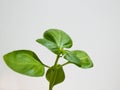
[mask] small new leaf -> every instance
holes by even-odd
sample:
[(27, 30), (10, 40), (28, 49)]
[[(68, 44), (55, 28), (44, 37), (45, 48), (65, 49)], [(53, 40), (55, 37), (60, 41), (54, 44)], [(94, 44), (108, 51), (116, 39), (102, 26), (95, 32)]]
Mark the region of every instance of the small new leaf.
[(39, 76), (43, 76), (44, 72), (44, 67), (39, 59), (38, 59), (37, 55), (33, 52), (29, 50), (18, 50), (11, 52), (7, 54), (6, 54), (3, 56), (4, 60), (9, 67), (13, 70), (19, 73), (30, 76), (38, 77)]
[(93, 64), (90, 58), (86, 52), (79, 50), (69, 51), (67, 50), (65, 51), (66, 53), (64, 57), (65, 59), (74, 64), (82, 68), (89, 68), (93, 67)]

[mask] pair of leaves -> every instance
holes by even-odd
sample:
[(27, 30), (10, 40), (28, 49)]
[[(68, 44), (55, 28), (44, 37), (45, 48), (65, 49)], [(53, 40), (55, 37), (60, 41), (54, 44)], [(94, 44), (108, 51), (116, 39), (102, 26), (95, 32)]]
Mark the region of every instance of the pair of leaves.
[(47, 74), (46, 72), (46, 77), (50, 84), (49, 88), (51, 88), (48, 90), (52, 90), (53, 86), (60, 83), (64, 81), (65, 77), (65, 75), (63, 69), (61, 65), (58, 65), (54, 66), (48, 69)]
[[(39, 76), (43, 76), (44, 74), (44, 67), (41, 61), (40, 61), (35, 53), (29, 50), (18, 50), (14, 51), (4, 55), (4, 59), (7, 65), (13, 70), (19, 73), (30, 76), (35, 76), (35, 77)], [(54, 67), (49, 68), (46, 74), (46, 77), (50, 84), (50, 88), (53, 88), (53, 86), (60, 83), (64, 81), (65, 77), (65, 75), (63, 69), (61, 65), (57, 65)]]
[(14, 51), (4, 55), (4, 60), (9, 67), (13, 70), (17, 72), (25, 75), (38, 77), (39, 76), (43, 76), (44, 74), (44, 66), (35, 53), (29, 50), (17, 50), (15, 51)]
[(72, 41), (70, 37), (64, 32), (62, 30), (54, 29), (50, 29), (46, 31), (45, 31), (43, 35), (43, 39), (37, 39), (36, 41), (41, 44), (48, 48), (50, 50), (54, 53), (58, 55), (62, 53), (64, 47), (65, 48), (71, 48), (72, 46)]
[[(31, 76), (42, 76), (44, 73), (44, 66), (43, 64), (39, 59), (35, 53), (29, 50), (16, 50), (18, 51), (14, 51), (9, 53), (5, 55), (4, 54), (4, 59), (6, 63), (9, 67), (15, 71), (20, 73), (23, 74)], [(90, 58), (86, 52), (78, 50), (70, 51), (66, 50), (65, 53), (64, 58), (69, 61), (69, 62), (74, 64), (82, 68), (88, 68), (93, 67), (93, 64)]]

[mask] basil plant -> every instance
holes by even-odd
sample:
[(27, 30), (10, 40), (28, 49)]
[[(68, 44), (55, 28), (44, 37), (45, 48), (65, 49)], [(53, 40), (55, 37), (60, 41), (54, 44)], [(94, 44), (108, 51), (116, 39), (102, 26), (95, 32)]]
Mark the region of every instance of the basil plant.
[[(64, 81), (65, 77), (64, 69), (63, 68), (64, 66), (69, 64), (73, 64), (80, 68), (84, 68), (85, 69), (93, 67), (93, 63), (88, 55), (85, 51), (79, 50), (67, 50), (72, 47), (73, 43), (72, 40), (69, 35), (64, 32), (64, 31), (56, 29), (49, 29), (45, 31), (43, 35), (43, 38), (38, 39), (35, 41), (42, 45), (49, 49), (49, 50), (55, 54), (56, 54), (56, 58), (54, 64), (53, 62), (53, 66), (49, 66), (43, 63), (33, 51), (29, 50), (16, 50), (8, 53), (3, 56), (4, 60), (8, 67), (15, 71), (15, 72), (19, 72), (18, 73), (30, 76), (37, 77), (44, 76), (42, 75), (46, 74), (46, 80), (47, 79), (49, 83), (49, 90), (52, 90), (54, 86)], [(63, 58), (67, 61), (65, 63), (61, 64), (58, 63), (59, 59), (59, 58)], [(47, 69), (46, 73), (45, 72), (45, 66)]]

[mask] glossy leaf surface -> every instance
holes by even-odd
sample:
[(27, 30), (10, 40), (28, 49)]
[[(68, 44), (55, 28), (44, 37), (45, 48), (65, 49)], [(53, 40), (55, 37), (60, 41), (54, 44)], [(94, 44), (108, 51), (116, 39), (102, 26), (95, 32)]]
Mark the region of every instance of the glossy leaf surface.
[(64, 32), (64, 31), (56, 29), (50, 29), (46, 31), (45, 30), (43, 37), (45, 38), (43, 39), (37, 39), (36, 41), (41, 44), (45, 46), (49, 49), (56, 54), (60, 54), (62, 52), (63, 48), (71, 48), (72, 46), (72, 41), (69, 35)]
[(40, 61), (35, 53), (29, 50), (17, 50), (12, 52), (11, 52), (5, 55), (4, 56), (4, 60), (9, 67), (13, 70), (17, 72), (25, 75), (38, 77), (39, 76), (43, 76), (44, 72), (44, 67), (41, 63), (41, 61)]
[(64, 57), (65, 59), (74, 64), (82, 68), (89, 68), (93, 67), (93, 64), (90, 58), (86, 52), (79, 50), (75, 50), (73, 51), (66, 51), (66, 53)]
[(58, 46), (54, 43), (46, 39), (38, 39), (37, 42), (45, 46), (53, 52), (57, 54), (61, 53), (60, 52), (59, 47), (56, 47)]
[(53, 86), (60, 83), (64, 81), (65, 77), (65, 75), (63, 69), (61, 65), (57, 65), (56, 67), (52, 67), (49, 69), (48, 70), (46, 74), (46, 77), (50, 84), (50, 88), (53, 88)]

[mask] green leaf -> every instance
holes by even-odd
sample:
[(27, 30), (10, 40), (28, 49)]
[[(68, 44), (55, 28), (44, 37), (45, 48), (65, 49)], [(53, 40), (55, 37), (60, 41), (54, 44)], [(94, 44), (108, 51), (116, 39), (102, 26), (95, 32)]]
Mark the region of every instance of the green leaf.
[(7, 54), (6, 54), (3, 56), (4, 60), (9, 67), (16, 72), (20, 73), (25, 75), (38, 77), (39, 76), (43, 76), (44, 72), (44, 67), (39, 59), (38, 59), (37, 55), (33, 52), (29, 50), (18, 50), (11, 52)]
[(50, 88), (53, 88), (53, 86), (60, 83), (64, 81), (65, 77), (65, 75), (63, 69), (61, 65), (56, 65), (58, 66), (49, 68), (46, 74), (46, 77), (50, 84)]
[(39, 44), (40, 43), (45, 46), (53, 52), (57, 54), (61, 53), (60, 52), (60, 51), (56, 44), (46, 39), (38, 39), (36, 40)]
[(37, 39), (36, 41), (41, 44), (48, 48), (49, 49), (53, 52), (58, 55), (59, 54), (62, 52), (63, 48), (71, 48), (72, 46), (72, 41), (69, 35), (64, 32), (64, 31), (56, 29), (50, 29), (46, 31), (45, 30), (43, 37), (45, 38), (43, 39)]
[(64, 57), (65, 59), (74, 64), (82, 68), (89, 68), (93, 67), (93, 64), (90, 58), (86, 52), (79, 50), (69, 51), (67, 50), (65, 51), (66, 53)]

